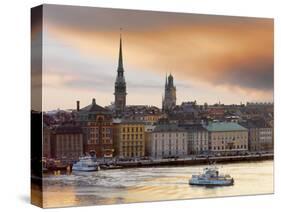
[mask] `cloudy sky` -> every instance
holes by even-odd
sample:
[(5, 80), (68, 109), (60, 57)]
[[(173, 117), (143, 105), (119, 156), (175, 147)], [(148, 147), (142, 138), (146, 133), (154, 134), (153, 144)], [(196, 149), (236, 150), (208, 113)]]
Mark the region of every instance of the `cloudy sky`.
[[(120, 28), (122, 28), (123, 48), (123, 56), (128, 95), (127, 104), (140, 104), (161, 106), (161, 99), (163, 93), (166, 73), (172, 73), (177, 90), (177, 102), (197, 100), (199, 104), (206, 102), (210, 104), (220, 102), (228, 104), (252, 101), (273, 101), (273, 20), (261, 18), (248, 18), (160, 12), (107, 9), (84, 7), (45, 5), (43, 20), (43, 100), (44, 110), (75, 108), (75, 100), (81, 100), (81, 106), (89, 105), (92, 98), (96, 98), (98, 104), (103, 106), (108, 105), (113, 101), (114, 83), (117, 69)], [(33, 39), (41, 32), (32, 31)]]

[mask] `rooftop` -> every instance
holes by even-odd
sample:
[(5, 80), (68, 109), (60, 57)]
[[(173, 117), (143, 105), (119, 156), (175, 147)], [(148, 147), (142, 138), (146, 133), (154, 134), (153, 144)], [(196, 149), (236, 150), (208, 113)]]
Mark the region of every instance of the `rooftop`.
[(232, 122), (212, 122), (205, 126), (205, 127), (208, 131), (215, 132), (219, 132), (236, 131), (247, 131), (247, 129), (236, 123)]
[(78, 126), (72, 125), (61, 125), (63, 126), (59, 126), (55, 128), (54, 132), (57, 134), (80, 134), (82, 133), (82, 129)]
[(181, 127), (187, 130), (188, 131), (206, 131), (206, 129), (200, 124), (181, 124), (183, 125), (178, 125)]
[(158, 126), (157, 124), (153, 131), (154, 132), (183, 132), (186, 130), (182, 128), (175, 124), (159, 124)]
[(127, 119), (123, 119), (125, 120), (121, 120), (120, 124), (137, 124), (140, 125), (138, 124), (144, 125), (144, 122), (142, 121), (133, 120)]
[(92, 112), (101, 113), (103, 112), (108, 113), (109, 111), (103, 107), (97, 104), (96, 105), (96, 100), (94, 99), (93, 98), (92, 102), (93, 103), (81, 109), (79, 112)]
[(266, 128), (270, 127), (266, 121), (262, 119), (259, 119), (255, 120), (250, 120), (244, 121), (238, 124), (241, 124), (243, 127), (251, 129), (249, 128)]

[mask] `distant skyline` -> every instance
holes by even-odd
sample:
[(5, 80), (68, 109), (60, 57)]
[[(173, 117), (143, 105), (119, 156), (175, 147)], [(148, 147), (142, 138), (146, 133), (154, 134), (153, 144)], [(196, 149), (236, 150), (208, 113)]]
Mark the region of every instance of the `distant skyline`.
[[(50, 5), (45, 5), (43, 36), (43, 110), (64, 109), (76, 108), (76, 100), (80, 100), (82, 108), (91, 103), (92, 98), (96, 98), (98, 104), (105, 106), (114, 101), (114, 84), (117, 70), (120, 29), (122, 27), (124, 68), (127, 85), (127, 105), (154, 105), (160, 107), (164, 88), (166, 74), (172, 73), (177, 91), (177, 104), (186, 101), (196, 101), (200, 104), (209, 103), (239, 104), (249, 101), (273, 102), (273, 19), (192, 14), (112, 9)], [(36, 29), (32, 33), (33, 39), (37, 39), (40, 34)]]

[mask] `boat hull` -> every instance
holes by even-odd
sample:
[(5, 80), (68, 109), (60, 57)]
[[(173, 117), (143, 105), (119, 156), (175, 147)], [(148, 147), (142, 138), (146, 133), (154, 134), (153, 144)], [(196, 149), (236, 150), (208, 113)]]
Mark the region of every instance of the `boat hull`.
[(217, 180), (204, 180), (193, 179), (189, 180), (189, 182), (190, 185), (207, 186), (230, 186), (234, 184), (234, 180), (233, 179)]
[(72, 167), (72, 171), (81, 172), (90, 172), (99, 171), (100, 168), (98, 167)]

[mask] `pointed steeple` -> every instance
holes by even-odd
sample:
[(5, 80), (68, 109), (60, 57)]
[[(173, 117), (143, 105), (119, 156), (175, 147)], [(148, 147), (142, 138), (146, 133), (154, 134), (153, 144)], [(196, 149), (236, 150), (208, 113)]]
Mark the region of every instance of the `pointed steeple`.
[(122, 49), (122, 36), (121, 32), (122, 28), (120, 28), (120, 39), (119, 50), (119, 54), (118, 67), (118, 71), (117, 69), (118, 73), (118, 76), (123, 76), (124, 69), (123, 68), (123, 64)]
[(120, 34), (119, 53), (118, 64), (116, 81), (115, 82), (115, 88), (114, 86), (115, 92), (114, 91), (115, 99), (115, 111), (117, 116), (121, 115), (124, 111), (126, 106), (126, 94), (127, 96), (126, 89), (126, 85), (124, 73), (122, 51), (122, 37), (121, 30), (122, 30), (120, 27)]
[(168, 77), (168, 86), (171, 87), (173, 86), (173, 77), (171, 73), (171, 71)]

